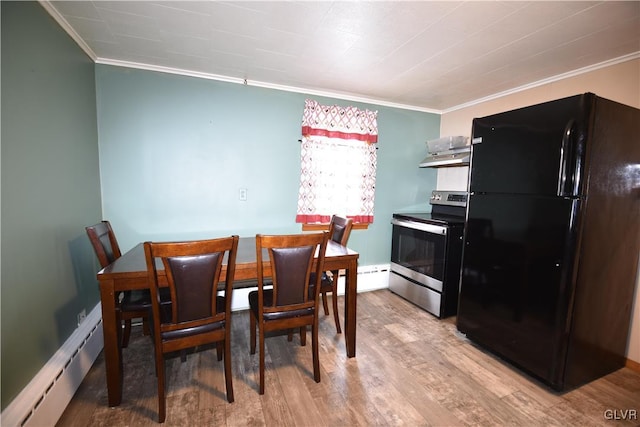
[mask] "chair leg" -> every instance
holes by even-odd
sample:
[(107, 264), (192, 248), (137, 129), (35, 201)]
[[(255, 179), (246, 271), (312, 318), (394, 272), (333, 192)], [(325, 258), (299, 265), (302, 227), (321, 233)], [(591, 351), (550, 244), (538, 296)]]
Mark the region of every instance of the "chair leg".
[(316, 383), (320, 383), (320, 372), (319, 355), (319, 351), (318, 346), (319, 348), (318, 337), (318, 321), (317, 316), (313, 323), (312, 330), (312, 345), (313, 361), (314, 379)]
[(225, 376), (226, 388), (227, 400), (230, 404), (234, 402), (234, 397), (232, 381), (231, 357), (230, 342), (230, 335), (227, 331), (227, 336), (224, 342), (224, 362)]
[(323, 305), (324, 309), (324, 314), (327, 315), (329, 314), (328, 304), (326, 292), (322, 292), (321, 296), (322, 296)]
[(143, 331), (143, 335), (147, 336), (150, 335), (149, 317), (143, 317), (142, 319)]
[(158, 414), (158, 423), (164, 423), (166, 416), (166, 407), (165, 384), (165, 369), (163, 356), (161, 352), (156, 351), (156, 367), (158, 387), (158, 403), (159, 407)]
[(338, 335), (339, 334), (341, 334), (341, 328), (340, 324), (338, 308), (337, 293), (337, 281), (338, 275), (336, 274), (335, 273), (334, 278), (335, 278), (333, 283), (332, 292), (332, 301), (334, 317), (335, 322)]
[(125, 321), (124, 319), (124, 324), (122, 340), (122, 345), (121, 343), (122, 348), (127, 348), (129, 342), (131, 331), (131, 319), (126, 319)]
[(301, 346), (306, 346), (306, 327), (304, 326), (302, 327), (300, 327), (300, 336)]
[(260, 328), (259, 333), (259, 344), (260, 348), (259, 363), (259, 372), (260, 376), (259, 381), (259, 394), (262, 395), (264, 394), (264, 386), (265, 380), (264, 382), (265, 368), (265, 356), (264, 354), (265, 350), (264, 333), (263, 328)]
[(293, 329), (289, 329), (288, 332), (287, 339), (290, 343), (292, 341), (293, 337)]
[(254, 314), (252, 310), (250, 310), (250, 354), (255, 354), (256, 348), (256, 320)]
[(226, 345), (225, 341), (219, 341), (218, 343), (217, 341), (216, 348), (217, 360), (219, 361), (223, 360), (223, 351), (224, 349), (226, 354)]

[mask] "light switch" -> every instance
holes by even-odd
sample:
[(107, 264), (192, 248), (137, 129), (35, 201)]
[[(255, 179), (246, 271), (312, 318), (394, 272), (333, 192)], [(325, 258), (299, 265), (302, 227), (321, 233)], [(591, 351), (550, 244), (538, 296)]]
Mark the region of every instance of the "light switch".
[(247, 199), (247, 189), (245, 188), (240, 188), (239, 191), (239, 200), (242, 201), (246, 201)]

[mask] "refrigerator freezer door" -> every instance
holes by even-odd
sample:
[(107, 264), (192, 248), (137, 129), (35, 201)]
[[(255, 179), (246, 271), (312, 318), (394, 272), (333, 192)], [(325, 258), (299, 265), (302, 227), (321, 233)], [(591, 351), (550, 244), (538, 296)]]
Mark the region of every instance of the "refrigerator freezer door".
[(582, 145), (586, 136), (589, 106), (593, 103), (591, 94), (585, 94), (481, 118), (473, 119), (473, 138), (470, 175), (470, 191), (478, 193), (500, 193), (571, 196), (575, 196), (579, 189), (574, 190), (575, 184), (580, 182), (580, 177), (573, 175), (583, 155)]
[(460, 295), (457, 321), (458, 329), (470, 338), (552, 385), (563, 369), (557, 354), (564, 354), (563, 332), (566, 321), (566, 307), (570, 290), (569, 281), (572, 260), (570, 248), (574, 234), (570, 224), (579, 201), (564, 198), (503, 195), (475, 195), (469, 197)]

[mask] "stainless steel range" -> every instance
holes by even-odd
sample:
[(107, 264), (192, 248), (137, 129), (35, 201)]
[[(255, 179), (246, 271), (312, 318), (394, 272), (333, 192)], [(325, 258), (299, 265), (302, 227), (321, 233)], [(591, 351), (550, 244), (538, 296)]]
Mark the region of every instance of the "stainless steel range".
[(432, 207), (432, 213), (393, 213), (392, 226), (392, 245), (389, 289), (440, 318), (455, 315), (457, 311), (460, 271), (462, 255), (464, 222), (467, 199), (467, 193), (458, 191), (433, 191), (430, 200)]

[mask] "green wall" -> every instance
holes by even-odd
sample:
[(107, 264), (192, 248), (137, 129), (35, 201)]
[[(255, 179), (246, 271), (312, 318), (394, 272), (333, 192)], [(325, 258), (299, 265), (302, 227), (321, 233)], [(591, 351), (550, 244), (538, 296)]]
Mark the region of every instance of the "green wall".
[(3, 410), (53, 355), (77, 327), (77, 314), (83, 309), (89, 312), (100, 299), (95, 278), (96, 263), (83, 227), (100, 219), (101, 214), (97, 135), (94, 64), (37, 2), (2, 2), (1, 7), (1, 236), (1, 404)]
[[(300, 233), (300, 224), (295, 223), (300, 166), (301, 119), (305, 100), (309, 95), (203, 79), (97, 64), (96, 74), (102, 192), (104, 217), (111, 221), (124, 251), (141, 241), (212, 237), (234, 233), (244, 237), (262, 233)], [(348, 245), (361, 253), (360, 265), (388, 263), (390, 252), (391, 216), (394, 211), (412, 209), (429, 210), (428, 198), (436, 183), (436, 170), (417, 168), (426, 153), (425, 140), (439, 136), (440, 116), (434, 114), (313, 96), (322, 104), (354, 105), (378, 111), (379, 143), (374, 225), (367, 230), (354, 230)], [(247, 188), (247, 201), (239, 201), (239, 188)]]

